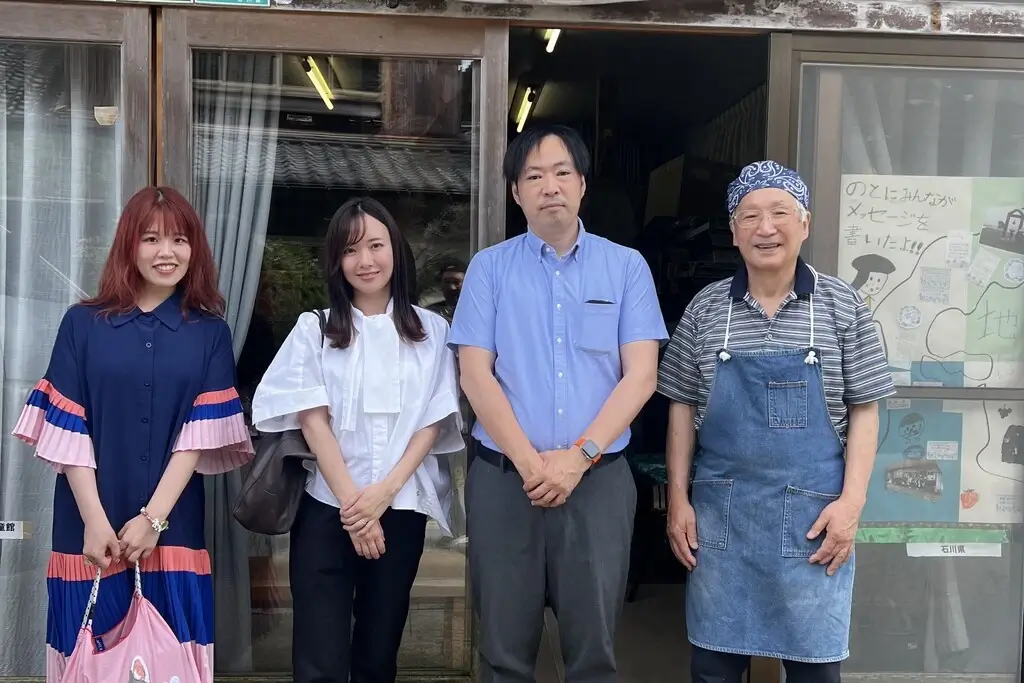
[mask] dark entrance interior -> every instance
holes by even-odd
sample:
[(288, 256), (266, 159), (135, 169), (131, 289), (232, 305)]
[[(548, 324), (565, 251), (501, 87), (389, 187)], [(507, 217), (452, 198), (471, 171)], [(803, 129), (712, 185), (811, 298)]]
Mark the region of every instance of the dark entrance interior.
[[(653, 271), (666, 324), (671, 333), (692, 297), (707, 284), (732, 275), (740, 260), (729, 231), (725, 206), (725, 188), (744, 164), (765, 157), (769, 39), (767, 35), (731, 35), (646, 33), (520, 28), (511, 32), (509, 100), (509, 140), (529, 121), (541, 120), (571, 125), (585, 138), (594, 161), (581, 216), (587, 230), (641, 251)], [(656, 394), (634, 423), (631, 463), (639, 494), (631, 572), (633, 577), (618, 641), (620, 678), (625, 683), (643, 683), (667, 680), (689, 681), (684, 610), (685, 572), (669, 551), (665, 533), (664, 456), (668, 403)], [(538, 664), (538, 681), (563, 681), (556, 626), (552, 617)], [(526, 231), (525, 218), (510, 196), (508, 200), (508, 236)]]

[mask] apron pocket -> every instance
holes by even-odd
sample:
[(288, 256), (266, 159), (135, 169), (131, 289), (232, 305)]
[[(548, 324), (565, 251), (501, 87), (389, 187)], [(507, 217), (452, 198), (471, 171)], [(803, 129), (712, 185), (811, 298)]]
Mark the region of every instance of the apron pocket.
[(796, 381), (768, 382), (768, 397), (769, 427), (774, 428), (805, 428), (807, 424), (807, 384), (805, 380)]
[(695, 512), (699, 547), (726, 551), (728, 542), (729, 519), (733, 479), (721, 480), (693, 480), (692, 485), (691, 501)]
[(781, 553), (783, 557), (798, 558), (808, 558), (820, 548), (825, 536), (824, 532), (812, 541), (805, 537), (826, 506), (840, 497), (838, 494), (826, 494), (807, 490), (787, 485), (784, 502), (784, 519), (782, 533)]

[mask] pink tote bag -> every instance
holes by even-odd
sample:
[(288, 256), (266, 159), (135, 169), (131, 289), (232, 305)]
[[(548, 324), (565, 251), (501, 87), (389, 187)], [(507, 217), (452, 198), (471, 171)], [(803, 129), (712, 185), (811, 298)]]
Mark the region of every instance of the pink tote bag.
[(180, 642), (154, 606), (142, 594), (141, 573), (137, 562), (135, 568), (135, 591), (126, 617), (108, 633), (96, 637), (92, 631), (92, 614), (97, 599), (102, 571), (98, 571), (73, 652), (68, 661), (61, 683), (201, 683), (197, 664), (190, 649)]

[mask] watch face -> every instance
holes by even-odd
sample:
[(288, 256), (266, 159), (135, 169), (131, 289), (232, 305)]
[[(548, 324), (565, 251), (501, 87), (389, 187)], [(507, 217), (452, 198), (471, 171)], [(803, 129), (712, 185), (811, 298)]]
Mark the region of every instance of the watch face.
[(588, 459), (594, 459), (598, 454), (599, 450), (594, 442), (588, 441), (581, 446), (581, 450)]

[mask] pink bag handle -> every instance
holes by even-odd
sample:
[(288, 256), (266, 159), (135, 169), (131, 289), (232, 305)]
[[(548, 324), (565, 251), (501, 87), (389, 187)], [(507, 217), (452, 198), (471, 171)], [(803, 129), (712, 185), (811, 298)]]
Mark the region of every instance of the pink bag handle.
[[(82, 624), (81, 628), (92, 627), (92, 621), (94, 609), (98, 598), (98, 593), (103, 571), (103, 568), (98, 568), (96, 576), (93, 583)], [(142, 597), (141, 571), (138, 562), (134, 562), (134, 571), (135, 594)]]

